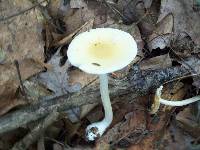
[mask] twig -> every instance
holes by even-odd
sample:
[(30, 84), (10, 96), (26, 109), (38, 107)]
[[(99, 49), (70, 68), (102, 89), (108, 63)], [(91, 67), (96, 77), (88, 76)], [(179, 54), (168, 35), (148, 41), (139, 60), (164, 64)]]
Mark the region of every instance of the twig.
[[(100, 98), (99, 87), (94, 88), (87, 87), (79, 92), (71, 95), (66, 95), (47, 100), (39, 101), (33, 105), (25, 106), (22, 108), (4, 116), (0, 118), (0, 134), (7, 132), (22, 126), (32, 121), (34, 121), (44, 117), (54, 110), (62, 111), (87, 104), (92, 103), (99, 102)], [(136, 97), (147, 94), (154, 89), (158, 88), (160, 85), (169, 80), (180, 77), (189, 73), (188, 70), (182, 67), (174, 67), (161, 70), (141, 72), (136, 65), (129, 74), (126, 80), (115, 80), (110, 86), (110, 92), (111, 98), (117, 97), (131, 93), (132, 100)]]
[(18, 142), (13, 146), (12, 150), (25, 150), (40, 137), (48, 126), (52, 124), (57, 118), (59, 115), (59, 113), (55, 111), (54, 111), (50, 114), (43, 120), (37, 125), (36, 125), (30, 133), (25, 136), (22, 140)]
[(20, 82), (21, 90), (23, 94), (23, 96), (24, 96), (26, 101), (28, 101), (27, 96), (25, 90), (25, 88), (23, 84), (20, 71), (19, 64), (17, 60), (14, 60), (14, 61), (16, 68), (18, 76)]

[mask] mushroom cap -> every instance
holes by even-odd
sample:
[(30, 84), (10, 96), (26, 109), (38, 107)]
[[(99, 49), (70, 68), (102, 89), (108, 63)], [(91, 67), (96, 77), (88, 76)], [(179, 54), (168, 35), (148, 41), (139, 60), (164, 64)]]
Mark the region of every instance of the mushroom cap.
[(95, 28), (97, 29), (92, 29), (86, 32), (84, 32), (75, 37), (70, 44), (67, 52), (68, 58), (71, 64), (77, 67), (83, 71), (88, 73), (95, 74), (104, 74), (113, 72), (121, 69), (128, 65), (135, 57), (137, 53), (137, 45), (134, 39), (133, 38), (129, 33), (122, 31), (118, 29), (108, 28)]

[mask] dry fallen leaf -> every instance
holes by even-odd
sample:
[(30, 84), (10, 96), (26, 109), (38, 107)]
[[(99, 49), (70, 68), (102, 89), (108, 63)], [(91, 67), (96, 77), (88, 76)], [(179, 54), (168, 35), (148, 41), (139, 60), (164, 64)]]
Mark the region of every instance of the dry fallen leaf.
[(97, 84), (98, 83), (94, 81), (97, 81), (98, 77), (97, 75), (89, 74), (77, 69), (75, 70), (69, 71), (69, 77), (70, 75), (69, 79), (69, 83), (70, 85), (74, 85), (78, 83), (82, 84), (81, 85), (81, 89), (82, 88), (88, 85), (89, 83), (90, 85), (95, 83), (94, 82)]
[(140, 143), (136, 144), (133, 145), (128, 148), (128, 150), (155, 150), (154, 146), (155, 144), (154, 140), (155, 142), (155, 137), (153, 136), (146, 136), (148, 137), (144, 137), (144, 138)]
[[(120, 13), (119, 17), (120, 16), (125, 24), (129, 24), (129, 25), (133, 23), (137, 24), (140, 29), (140, 32), (143, 37), (145, 37), (152, 33), (152, 32), (155, 27), (155, 18), (157, 18), (157, 10), (155, 10), (155, 12), (150, 9), (146, 9), (144, 8), (149, 6), (147, 6), (148, 0), (145, 5), (145, 2), (141, 0), (125, 0), (127, 1), (122, 0), (118, 0), (118, 10)], [(159, 4), (155, 6), (156, 9), (159, 8)], [(155, 1), (154, 4), (155, 4), (159, 2)], [(153, 5), (153, 1), (152, 3), (149, 5)]]
[[(2, 87), (0, 90), (1, 99), (7, 96), (10, 97), (14, 96), (16, 91), (19, 86), (19, 81), (15, 65), (13, 64), (3, 64), (5, 65), (0, 65), (0, 86)], [(22, 60), (24, 61), (19, 62), (20, 72), (21, 72), (22, 80), (24, 80), (34, 75), (39, 72), (43, 69), (43, 66), (42, 66), (33, 60), (29, 59)]]
[[(59, 48), (56, 53), (52, 57), (49, 61), (48, 64), (52, 66), (52, 68), (47, 70), (47, 72), (41, 73), (38, 78), (43, 84), (55, 93), (55, 96), (59, 96), (67, 93), (68, 92), (72, 92), (76, 91), (80, 89), (81, 88), (76, 86), (78, 85), (70, 86), (69, 87), (68, 78), (69, 78), (68, 75), (67, 71), (70, 65), (66, 62), (63, 66), (60, 66), (60, 62), (63, 56), (61, 56), (60, 51), (61, 48)], [(88, 30), (92, 28), (93, 26), (93, 20), (90, 20), (87, 22), (75, 31), (54, 44), (54, 46), (56, 46), (58, 47), (69, 43), (75, 35)]]
[(200, 125), (197, 121), (197, 117), (196, 119), (193, 113), (192, 115), (192, 111), (191, 107), (188, 107), (183, 110), (184, 111), (179, 112), (177, 116), (176, 117), (176, 121), (178, 122), (178, 126), (182, 128), (183, 130), (188, 132), (191, 135), (197, 138), (200, 136)]
[[(57, 51), (51, 58), (48, 62), (49, 65), (51, 65), (51, 68), (47, 69), (47, 71), (39, 74), (36, 80), (40, 81), (38, 82), (44, 85), (45, 87), (53, 92), (50, 96), (46, 96), (45, 99), (46, 99), (50, 98), (67, 94), (72, 92), (76, 92), (80, 90), (80, 84), (70, 85), (69, 84), (68, 77), (69, 79), (68, 73), (68, 69), (70, 65), (67, 61), (62, 67), (60, 64), (60, 60), (61, 60), (63, 56), (61, 56), (60, 51), (60, 49), (57, 50)], [(72, 122), (75, 122), (79, 120), (77, 117), (79, 113), (79, 109), (78, 108), (74, 108), (73, 110), (66, 111), (67, 115)]]
[(153, 32), (148, 38), (148, 46), (150, 50), (158, 48), (163, 49), (167, 46), (169, 46), (170, 42), (172, 38), (172, 31), (174, 22), (173, 21), (173, 16), (172, 14), (168, 14), (168, 15), (164, 17), (161, 21), (157, 23), (155, 28)]
[[(119, 145), (123, 146), (123, 143), (126, 143), (127, 141), (128, 145), (137, 141), (140, 141), (146, 128), (146, 117), (145, 112), (143, 107), (139, 105), (131, 104), (124, 105), (121, 104), (116, 112), (114, 112), (114, 119), (112, 123), (113, 124), (115, 124), (112, 128), (107, 131), (97, 142), (97, 149), (102, 149), (100, 148), (106, 144), (109, 144), (110, 146)], [(129, 113), (126, 111), (130, 111), (130, 107), (132, 107), (132, 112), (129, 112)], [(124, 114), (125, 116), (124, 120), (120, 120), (118, 119), (123, 118)], [(120, 122), (118, 123), (116, 125), (116, 122)]]
[(76, 34), (80, 34), (82, 32), (89, 31), (87, 30), (92, 29), (94, 20), (92, 19), (88, 21), (87, 22), (77, 29), (72, 33), (58, 41), (53, 44), (53, 46), (57, 47), (65, 45), (69, 43), (73, 38)]
[(160, 149), (164, 149), (168, 150), (173, 149), (173, 150), (177, 149), (182, 150), (199, 150), (199, 146), (195, 148), (194, 146), (193, 148), (192, 142), (196, 139), (194, 139), (190, 136), (182, 131), (175, 123), (172, 123), (169, 127), (165, 132), (163, 138), (158, 141), (161, 141), (157, 144)]
[(178, 57), (181, 58), (186, 58), (192, 56), (190, 55), (198, 54), (200, 52), (200, 48), (199, 45), (195, 44), (191, 38), (190, 36), (185, 33), (186, 34), (181, 34), (183, 35), (176, 38), (177, 39), (172, 40), (170, 45), (173, 51), (174, 52), (175, 52)]
[(22, 99), (18, 99), (12, 98), (13, 99), (0, 100), (0, 116), (7, 113), (7, 112), (13, 108), (17, 107), (18, 106), (24, 105), (28, 103), (27, 101)]
[(40, 82), (53, 92), (54, 92), (55, 96), (59, 96), (65, 94), (69, 92), (73, 92), (75, 90), (76, 92), (76, 89), (74, 89), (68, 85), (68, 75), (67, 70), (70, 64), (66, 63), (62, 66), (60, 66), (60, 59), (63, 57), (60, 54), (60, 50), (61, 49), (57, 50), (56, 54), (54, 54), (48, 63), (48, 64), (52, 66), (52, 67), (45, 72), (39, 74), (37, 78), (39, 82)]
[(63, 16), (69, 16), (73, 13), (73, 9), (70, 8), (70, 4), (69, 1), (57, 0), (50, 1), (52, 0), (50, 0), (48, 5), (48, 9), (50, 16), (54, 17), (52, 18), (57, 18)]
[[(14, 101), (18, 101), (14, 98), (17, 90), (19, 86), (19, 81), (15, 65), (14, 64), (6, 63), (8, 64), (0, 65), (0, 98), (0, 104), (1, 112), (6, 112), (19, 104), (24, 104), (24, 102), (16, 102)], [(24, 60), (19, 62), (19, 67), (22, 78), (23, 81), (32, 76), (43, 70), (43, 66), (42, 66), (33, 60), (31, 59), (24, 59)], [(12, 100), (13, 98), (13, 102)]]
[(163, 19), (158, 22), (157, 21), (156, 27), (153, 32), (151, 36), (150, 34), (150, 40), (154, 38), (159, 35), (171, 34), (173, 31), (173, 29), (174, 19), (172, 14), (168, 14), (168, 15), (163, 18)]
[[(190, 72), (197, 75), (198, 76), (193, 76), (193, 85), (197, 87), (198, 90), (200, 87), (199, 81), (200, 82), (199, 76), (200, 72), (200, 67), (199, 69), (200, 63), (198, 55), (197, 57), (189, 58), (185, 59), (185, 60), (182, 64), (182, 66), (186, 67), (189, 71), (190, 69)], [(185, 61), (186, 63), (186, 64), (184, 63)]]
[(169, 67), (173, 66), (172, 65), (172, 60), (170, 58), (169, 54), (167, 54), (158, 56), (145, 60), (143, 60), (139, 65), (141, 70), (149, 70), (147, 69), (151, 70), (162, 69)]
[(65, 16), (64, 19), (65, 25), (66, 23), (67, 34), (73, 33), (73, 32), (85, 23), (92, 19), (93, 21), (94, 19), (94, 27), (95, 27), (101, 24), (106, 22), (107, 18), (107, 8), (101, 2), (95, 1), (87, 1), (87, 5), (85, 7), (78, 9), (73, 9), (73, 11), (72, 15), (68, 16)]
[(190, 149), (197, 150), (200, 148), (198, 147), (192, 147), (191, 141), (192, 143), (193, 139), (191, 137), (181, 131), (179, 127), (178, 129), (177, 126), (173, 124), (172, 123), (169, 127), (169, 128), (162, 132), (163, 136), (156, 136), (155, 134), (151, 134), (143, 139), (144, 140), (135, 145), (133, 145), (128, 149), (131, 150), (151, 150), (160, 149), (169, 150), (173, 149), (173, 150), (177, 149), (180, 150), (188, 150)]
[(41, 13), (36, 9), (32, 9), (24, 13), (22, 13), (17, 16), (13, 17), (9, 19), (4, 19), (7, 17), (14, 14), (26, 9), (32, 7), (32, 3), (27, 0), (10, 0), (6, 1), (1, 1), (0, 4), (0, 16), (4, 16), (3, 20), (5, 21), (0, 20), (0, 48), (5, 54), (5, 63), (12, 62), (13, 62), (14, 59), (21, 60), (29, 58), (37, 60), (42, 62), (43, 60), (43, 47), (44, 45), (41, 34), (42, 28), (42, 21), (43, 21)]
[(165, 16), (171, 13), (173, 15), (174, 19), (174, 25), (173, 29), (175, 36), (179, 36), (184, 33), (187, 33), (192, 39), (196, 44), (200, 45), (200, 21), (199, 16), (200, 18), (199, 12), (194, 10), (193, 7), (193, 0), (162, 0), (161, 3), (160, 15), (158, 19), (158, 21), (162, 20)]
[(37, 82), (39, 81), (35, 80), (37, 79), (35, 78), (34, 77), (30, 79), (25, 81), (23, 84), (24, 84), (26, 95), (31, 98), (31, 101), (32, 103), (36, 102), (41, 98), (46, 96), (50, 96), (52, 93), (43, 85)]
[(3, 65), (0, 65), (0, 86), (2, 87), (0, 90), (0, 101), (1, 115), (5, 113), (16, 106), (21, 105), (27, 103), (22, 100), (15, 97), (17, 93), (16, 93), (19, 86), (19, 81), (15, 65), (13, 64), (14, 60), (18, 60), (19, 62), (20, 71), (23, 81), (36, 74), (40, 72), (44, 69), (43, 66), (43, 57), (44, 45), (41, 34), (42, 28), (42, 21), (43, 21), (41, 13), (36, 9), (31, 9), (25, 12), (21, 12), (33, 6), (31, 2), (27, 0), (17, 0), (13, 1), (9, 0), (7, 1), (0, 1), (0, 16), (2, 16), (0, 19), (0, 63)]

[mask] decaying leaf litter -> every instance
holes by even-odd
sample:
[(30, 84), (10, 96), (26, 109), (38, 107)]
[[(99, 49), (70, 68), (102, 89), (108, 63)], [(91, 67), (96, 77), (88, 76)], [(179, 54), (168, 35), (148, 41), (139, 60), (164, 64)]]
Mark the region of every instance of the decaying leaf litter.
[[(200, 9), (199, 2), (194, 0), (177, 0), (173, 1), (157, 0), (125, 0), (96, 0), (72, 0), (68, 1), (62, 0), (47, 1), (33, 0), (2, 0), (0, 4), (0, 102), (0, 149), (58, 149), (69, 148), (90, 149), (94, 148), (99, 149), (121, 148), (130, 149), (178, 149), (199, 149), (200, 125), (200, 102), (181, 107), (172, 107), (161, 105), (159, 109), (151, 110), (151, 104), (156, 105), (153, 101), (156, 90), (160, 85), (164, 85), (162, 98), (180, 100), (199, 95), (199, 59)], [(68, 46), (72, 39), (80, 33), (96, 27), (109, 27), (123, 30), (131, 34), (137, 42), (138, 52), (136, 59), (127, 67), (109, 75), (110, 79), (109, 86), (114, 114), (114, 120), (104, 135), (94, 142), (85, 141), (85, 128), (91, 123), (102, 119), (104, 112), (100, 102), (99, 83), (97, 76), (84, 73), (69, 64), (66, 53)], [(18, 61), (19, 69), (15, 66), (14, 60)], [(19, 81), (19, 74), (23, 82), (23, 86)]]

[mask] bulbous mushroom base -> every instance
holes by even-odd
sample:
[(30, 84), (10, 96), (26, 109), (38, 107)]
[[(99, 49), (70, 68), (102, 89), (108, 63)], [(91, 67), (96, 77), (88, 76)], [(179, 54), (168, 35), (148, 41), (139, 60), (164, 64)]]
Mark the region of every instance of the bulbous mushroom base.
[(93, 123), (88, 126), (87, 125), (86, 132), (86, 139), (90, 141), (93, 141), (102, 136), (102, 135), (105, 131), (106, 129), (109, 125), (106, 123), (102, 121), (102, 122)]

